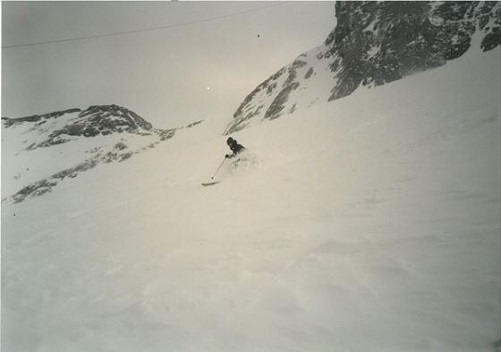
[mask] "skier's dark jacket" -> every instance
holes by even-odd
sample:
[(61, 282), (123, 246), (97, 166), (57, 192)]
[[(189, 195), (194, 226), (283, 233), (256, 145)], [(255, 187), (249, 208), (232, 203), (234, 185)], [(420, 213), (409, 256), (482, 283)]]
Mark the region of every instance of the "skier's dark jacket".
[(229, 146), (233, 153), (232, 154), (228, 154), (227, 153), (226, 158), (232, 158), (234, 157), (244, 150), (245, 150), (245, 147), (237, 143), (238, 142), (230, 137), (227, 141), (228, 146)]

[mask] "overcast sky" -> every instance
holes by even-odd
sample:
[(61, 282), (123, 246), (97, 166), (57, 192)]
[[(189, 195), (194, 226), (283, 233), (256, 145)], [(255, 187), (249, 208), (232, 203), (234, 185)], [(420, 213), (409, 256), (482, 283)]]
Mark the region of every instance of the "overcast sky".
[[(179, 2), (2, 2), (2, 116), (17, 117), (46, 113), (76, 107), (84, 109), (91, 105), (116, 104), (129, 108), (160, 128), (177, 127), (200, 119), (217, 118), (229, 120), (244, 98), (260, 83), (302, 53), (322, 43), (335, 25), (334, 2)], [(19, 45), (83, 37), (94, 37), (90, 39), (15, 47)], [(125, 32), (129, 34), (105, 36)]]

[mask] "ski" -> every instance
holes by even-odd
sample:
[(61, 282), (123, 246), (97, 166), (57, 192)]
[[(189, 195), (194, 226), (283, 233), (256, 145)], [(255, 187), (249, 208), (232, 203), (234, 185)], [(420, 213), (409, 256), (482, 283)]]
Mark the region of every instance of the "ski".
[(214, 182), (210, 182), (202, 183), (202, 186), (209, 186), (214, 185), (220, 183), (220, 181), (212, 181)]

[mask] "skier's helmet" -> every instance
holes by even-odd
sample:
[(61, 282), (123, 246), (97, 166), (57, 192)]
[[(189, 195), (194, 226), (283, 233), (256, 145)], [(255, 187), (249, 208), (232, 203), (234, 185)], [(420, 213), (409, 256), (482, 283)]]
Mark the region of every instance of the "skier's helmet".
[(227, 144), (230, 146), (231, 146), (236, 142), (233, 138), (229, 137), (227, 140)]

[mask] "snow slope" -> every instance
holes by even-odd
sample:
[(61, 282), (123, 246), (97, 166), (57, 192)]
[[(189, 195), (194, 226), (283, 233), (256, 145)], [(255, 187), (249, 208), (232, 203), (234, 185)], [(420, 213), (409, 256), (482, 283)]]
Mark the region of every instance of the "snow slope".
[(249, 149), (238, 168), (227, 163), (216, 177), (222, 183), (206, 188), (199, 184), (209, 179), (227, 152), (225, 137), (219, 136), (225, 121), (205, 124), (196, 129), (180, 131), (172, 140), (122, 163), (108, 164), (62, 183), (49, 194), (17, 204), (5, 203), (2, 208), (2, 349), (6, 351), (493, 351), (501, 336), (501, 226), (500, 49), (485, 54), (472, 52), (440, 68), (374, 89), (360, 90), (345, 98), (242, 131), (232, 136)]

